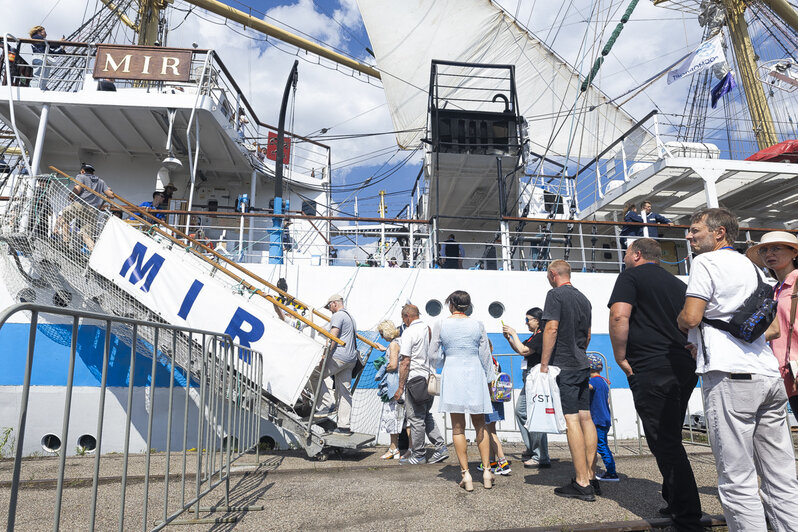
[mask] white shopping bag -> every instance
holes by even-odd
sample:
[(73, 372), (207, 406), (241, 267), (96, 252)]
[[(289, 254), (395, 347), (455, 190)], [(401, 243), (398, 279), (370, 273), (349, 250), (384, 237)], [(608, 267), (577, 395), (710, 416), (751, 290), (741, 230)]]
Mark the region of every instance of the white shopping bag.
[(558, 434), (566, 432), (566, 424), (562, 409), (559, 390), (555, 380), (561, 370), (557, 367), (549, 366), (547, 373), (540, 373), (540, 365), (536, 365), (528, 374), (525, 384), (527, 407), (527, 419), (526, 428), (531, 432), (537, 432)]

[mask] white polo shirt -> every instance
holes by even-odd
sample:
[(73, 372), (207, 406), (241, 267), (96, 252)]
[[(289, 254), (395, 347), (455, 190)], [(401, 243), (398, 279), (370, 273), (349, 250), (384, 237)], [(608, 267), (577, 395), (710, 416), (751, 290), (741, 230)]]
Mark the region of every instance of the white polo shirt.
[(415, 319), (404, 331), (399, 339), (400, 350), (399, 357), (410, 357), (410, 368), (408, 379), (409, 380), (417, 376), (427, 377), (431, 371), (428, 359), (429, 338), (430, 336), (429, 329), (425, 323), (420, 319)]
[[(760, 274), (757, 267), (746, 257), (732, 249), (722, 249), (698, 255), (692, 262), (686, 295), (707, 301), (704, 317), (728, 322), (733, 314), (756, 289)], [(748, 373), (772, 376), (779, 376), (778, 363), (763, 335), (750, 344), (728, 333), (704, 323), (689, 331), (687, 339), (698, 347), (696, 374), (701, 374), (711, 371), (720, 371), (732, 373)]]

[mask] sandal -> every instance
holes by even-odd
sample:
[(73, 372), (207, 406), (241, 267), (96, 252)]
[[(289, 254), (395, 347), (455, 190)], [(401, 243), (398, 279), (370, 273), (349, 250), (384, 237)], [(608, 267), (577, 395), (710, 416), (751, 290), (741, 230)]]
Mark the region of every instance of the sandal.
[(399, 452), (398, 449), (389, 449), (386, 453), (381, 456), (381, 459), (385, 460), (394, 459), (398, 459)]

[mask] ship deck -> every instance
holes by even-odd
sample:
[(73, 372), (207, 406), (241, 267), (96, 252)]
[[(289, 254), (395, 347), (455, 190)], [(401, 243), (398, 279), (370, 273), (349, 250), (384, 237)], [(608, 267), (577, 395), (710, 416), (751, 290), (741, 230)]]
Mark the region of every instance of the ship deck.
[[(178, 528), (182, 530), (371, 530), (380, 529), (427, 530), (432, 522), (437, 528), (454, 530), (539, 528), (543, 530), (580, 530), (587, 523), (596, 524), (590, 530), (633, 530), (662, 528), (670, 523), (656, 513), (664, 505), (659, 493), (661, 480), (654, 458), (635, 440), (619, 441), (616, 456), (621, 482), (602, 484), (604, 494), (594, 503), (558, 498), (552, 490), (572, 479), (573, 469), (565, 442), (551, 442), (550, 451), (553, 461), (551, 469), (524, 469), (520, 462), (521, 445), (506, 444), (505, 451), (514, 468), (510, 475), (498, 478), (493, 490), (484, 490), (477, 481), (481, 478), (476, 466), (479, 460), (475, 445), (468, 446), (475, 491), (469, 494), (457, 486), (460, 474), (453, 449), (450, 459), (435, 465), (402, 466), (396, 461), (380, 461), (384, 446), (355, 451), (323, 461), (309, 460), (299, 451), (271, 451), (257, 459), (252, 453), (234, 464), (229, 505), (256, 507), (262, 511), (199, 513), (202, 519), (239, 517), (236, 523), (203, 522)], [(51, 526), (57, 458), (31, 458), (24, 460), (16, 530), (40, 530)], [(93, 457), (68, 457), (61, 525), (63, 530), (84, 529), (91, 500)], [(705, 445), (689, 444), (688, 449), (707, 521), (718, 524), (722, 510), (717, 494), (717, 480), (713, 456)], [(121, 456), (106, 455), (101, 468), (97, 523), (98, 529), (118, 528)], [(140, 502), (144, 492), (144, 456), (131, 457), (128, 482), (125, 528), (140, 528), (143, 516)], [(162, 518), (163, 477), (151, 477), (148, 528)], [(0, 507), (7, 506), (13, 460), (1, 460), (0, 465)], [(220, 487), (203, 500), (203, 507), (225, 504)], [(180, 500), (180, 482), (170, 482), (169, 500)], [(181, 454), (174, 454), (171, 463), (171, 474), (180, 476)], [(164, 453), (153, 455), (154, 470), (163, 471)], [(190, 464), (187, 484), (193, 483)]]
[(670, 217), (688, 216), (706, 206), (705, 180), (713, 181), (720, 205), (729, 208), (738, 215), (742, 224), (763, 227), (773, 226), (794, 227), (798, 201), (798, 165), (779, 162), (761, 162), (719, 159), (703, 159), (675, 157), (660, 159), (630, 176), (628, 180), (616, 188), (606, 191), (604, 196), (580, 212), (580, 218), (589, 219), (595, 216), (599, 219), (611, 220), (614, 214), (622, 213), (626, 202), (638, 203), (647, 198), (655, 198), (659, 212), (667, 212)]

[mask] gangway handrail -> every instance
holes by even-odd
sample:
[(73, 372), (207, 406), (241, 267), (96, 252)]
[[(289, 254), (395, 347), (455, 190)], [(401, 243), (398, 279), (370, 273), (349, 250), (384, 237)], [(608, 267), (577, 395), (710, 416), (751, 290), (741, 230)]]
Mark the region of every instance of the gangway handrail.
[[(49, 168), (101, 199), (119, 208), (122, 212), (147, 225), (152, 230), (181, 247), (185, 247), (185, 244), (159, 227), (159, 225), (197, 246), (221, 261), (234, 266), (242, 272), (287, 297), (294, 299), (290, 295), (274, 286), (223, 256), (214, 250), (190, 237), (179, 230), (160, 220), (142, 208), (137, 206), (115, 193), (114, 198), (124, 203), (127, 207), (115, 203), (112, 199), (85, 186), (74, 178), (55, 167), (51, 165)], [(309, 326), (329, 340), (345, 346), (345, 342), (282, 303), (270, 294), (264, 294), (261, 289), (256, 287), (203, 254), (194, 252), (194, 255), (200, 258), (215, 268), (221, 271), (253, 293), (260, 296)], [(157, 221), (158, 225), (153, 224), (138, 215), (142, 214)], [(196, 248), (187, 248), (193, 251)]]

